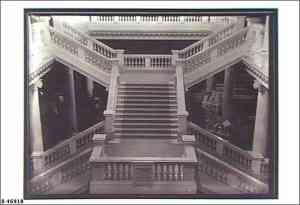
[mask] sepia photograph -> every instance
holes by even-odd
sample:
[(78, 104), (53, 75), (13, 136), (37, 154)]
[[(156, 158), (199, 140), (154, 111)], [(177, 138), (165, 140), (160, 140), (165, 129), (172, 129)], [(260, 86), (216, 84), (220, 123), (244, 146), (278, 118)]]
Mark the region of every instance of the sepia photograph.
[(144, 198), (199, 198), (274, 199), (278, 197), (278, 181), (277, 84), (277, 9), (86, 9), (28, 9), (24, 10), (24, 55), (25, 64), (24, 77), (25, 103), (24, 170), (24, 199), (37, 199)]

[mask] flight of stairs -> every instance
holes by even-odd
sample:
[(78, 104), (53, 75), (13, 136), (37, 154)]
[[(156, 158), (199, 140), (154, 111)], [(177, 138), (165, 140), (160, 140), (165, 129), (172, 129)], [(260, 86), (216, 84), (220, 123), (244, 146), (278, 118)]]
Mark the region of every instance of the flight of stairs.
[(114, 136), (124, 138), (177, 138), (178, 120), (176, 115), (177, 111), (176, 92), (174, 82), (164, 83), (131, 83), (121, 82), (118, 91), (118, 97), (116, 111), (116, 115), (113, 126), (114, 126)]

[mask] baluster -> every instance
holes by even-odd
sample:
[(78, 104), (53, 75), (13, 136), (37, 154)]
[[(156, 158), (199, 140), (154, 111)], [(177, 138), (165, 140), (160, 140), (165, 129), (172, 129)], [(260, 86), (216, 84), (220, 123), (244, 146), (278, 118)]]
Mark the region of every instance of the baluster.
[(183, 180), (184, 175), (183, 170), (183, 165), (180, 165), (180, 180)]

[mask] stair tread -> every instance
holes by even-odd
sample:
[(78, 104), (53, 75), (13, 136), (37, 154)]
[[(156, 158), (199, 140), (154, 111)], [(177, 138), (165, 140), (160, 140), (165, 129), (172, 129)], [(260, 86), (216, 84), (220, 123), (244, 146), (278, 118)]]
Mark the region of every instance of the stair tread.
[(124, 99), (117, 99), (120, 101), (136, 101), (147, 102), (151, 101), (156, 102), (161, 102), (159, 101), (164, 102), (172, 102), (176, 103), (176, 100), (172, 99), (126, 99), (122, 98)]
[(145, 121), (145, 120), (149, 121), (153, 120), (153, 121), (157, 120), (158, 121), (177, 121), (177, 118), (161, 118), (163, 117), (159, 118), (144, 118), (138, 117), (122, 118), (118, 117), (114, 120), (116, 121), (120, 120), (127, 121), (135, 121), (133, 120)]
[(135, 137), (139, 136), (137, 137), (149, 136), (147, 137), (151, 136), (160, 137), (160, 136), (169, 137), (177, 137), (177, 133), (153, 133), (155, 134), (149, 133), (114, 133), (115, 136), (130, 136)]
[(121, 123), (116, 123), (116, 122), (112, 124), (117, 125), (126, 125), (124, 126), (129, 125), (137, 125), (135, 126), (144, 125), (149, 125), (153, 126), (151, 125), (156, 126), (154, 125), (159, 126), (178, 126), (178, 124), (176, 123), (159, 123), (145, 122), (141, 122), (129, 123), (127, 122), (123, 123), (125, 122)]
[(177, 107), (177, 105), (162, 104), (156, 104), (152, 103), (148, 105), (146, 104), (140, 104), (136, 103), (138, 104), (133, 103), (129, 104), (120, 103), (116, 105), (118, 106), (116, 107), (121, 106), (129, 106), (127, 105), (132, 106), (147, 106), (156, 107), (154, 106), (162, 107), (160, 106), (167, 107)]
[(116, 115), (141, 115), (141, 116), (145, 115), (147, 116), (152, 115), (150, 116), (155, 115), (153, 116), (158, 115), (156, 116), (164, 115), (169, 117), (170, 116), (177, 116), (176, 114), (168, 113), (164, 113), (156, 112), (158, 113), (152, 112), (154, 113), (149, 113), (145, 112), (147, 113), (116, 113)]
[(175, 87), (171, 86), (145, 86), (135, 85), (131, 86), (121, 85), (120, 84), (119, 89), (124, 90), (136, 90), (134, 89), (139, 90), (152, 90), (154, 89), (164, 91), (170, 91), (175, 90)]
[(132, 94), (128, 94), (124, 95), (120, 94), (117, 96), (120, 98), (139, 98), (143, 97), (148, 98), (154, 98), (152, 97), (157, 98), (174, 98), (177, 96), (175, 95), (164, 95), (148, 94), (138, 94), (140, 95)]
[(147, 110), (151, 111), (149, 110), (154, 110), (154, 111), (158, 110), (163, 111), (177, 111), (177, 109), (175, 108), (169, 109), (171, 108), (117, 108), (117, 111), (125, 110), (126, 112), (126, 110), (133, 111)]
[(170, 82), (162, 83), (161, 82), (155, 83), (151, 82), (150, 84), (150, 82), (148, 83), (142, 82), (144, 83), (136, 82), (137, 83), (131, 82), (122, 82), (121, 80), (120, 85), (125, 86), (154, 86), (152, 87), (159, 86), (174, 86), (174, 82)]
[(136, 96), (145, 95), (151, 95), (166, 96), (176, 96), (176, 92), (170, 92), (168, 91), (164, 92), (150, 91), (146, 91), (142, 90), (144, 91), (137, 91), (139, 92), (133, 91), (120, 91), (119, 90), (118, 95), (138, 95)]

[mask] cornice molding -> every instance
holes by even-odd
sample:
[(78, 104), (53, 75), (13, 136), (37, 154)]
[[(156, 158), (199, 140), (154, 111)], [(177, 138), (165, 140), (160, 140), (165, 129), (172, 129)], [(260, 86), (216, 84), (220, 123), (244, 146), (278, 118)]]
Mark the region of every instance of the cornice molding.
[(148, 40), (198, 40), (203, 38), (207, 36), (212, 33), (210, 31), (196, 32), (142, 32), (130, 31), (132, 32), (126, 31), (119, 32), (117, 31), (100, 31), (90, 30), (87, 34), (95, 38), (104, 39), (126, 39), (139, 40), (143, 39)]

